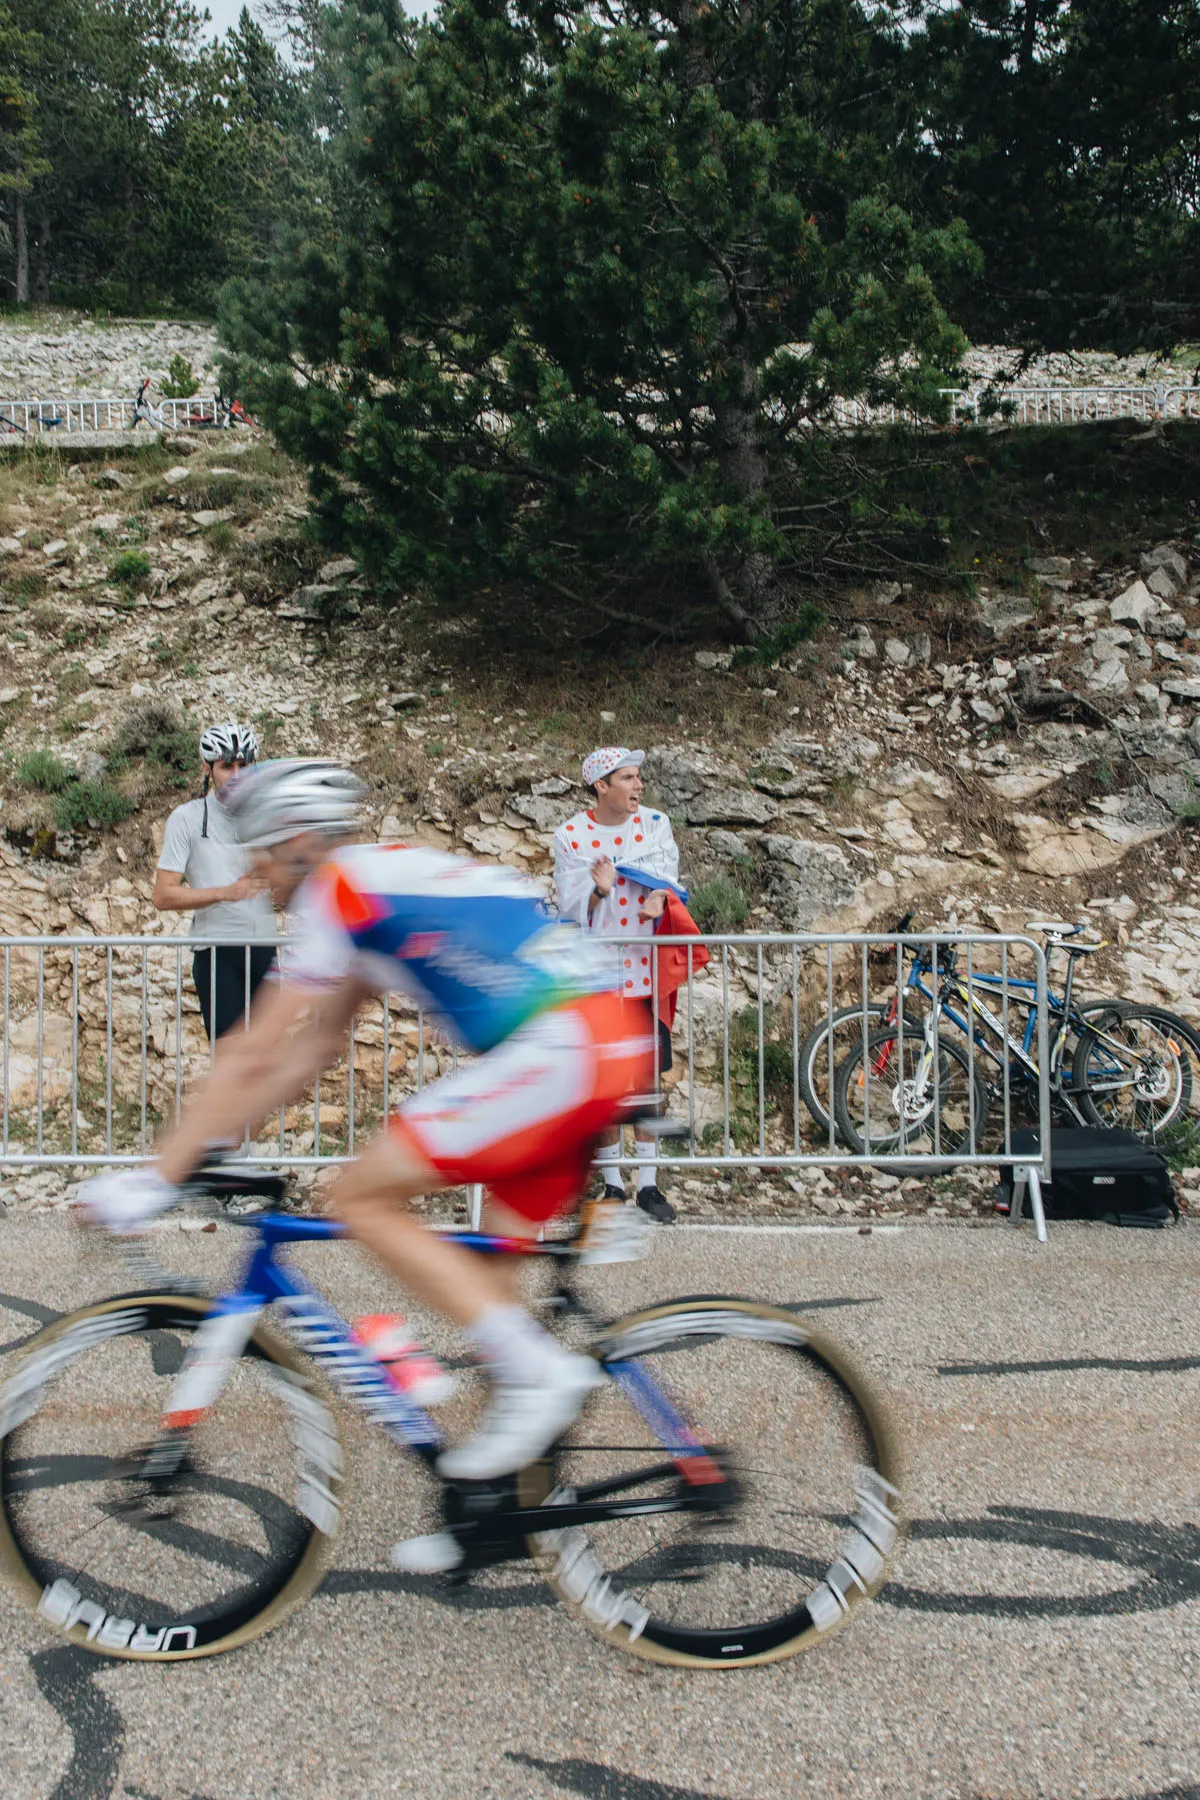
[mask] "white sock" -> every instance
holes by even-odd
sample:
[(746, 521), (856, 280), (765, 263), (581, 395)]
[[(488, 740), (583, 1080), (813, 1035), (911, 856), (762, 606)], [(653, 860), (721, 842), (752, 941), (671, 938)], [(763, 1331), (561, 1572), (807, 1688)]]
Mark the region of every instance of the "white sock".
[(519, 1305), (489, 1305), (466, 1331), (465, 1335), (491, 1370), (502, 1380), (523, 1385), (535, 1385), (544, 1379), (548, 1363), (562, 1353), (559, 1345)]
[(637, 1157), (637, 1186), (639, 1192), (646, 1187), (656, 1186), (657, 1170), (656, 1145), (654, 1140), (639, 1140), (635, 1140), (635, 1149)]
[(619, 1188), (623, 1187), (623, 1176), (620, 1168), (621, 1144), (618, 1142), (601, 1146), (597, 1152), (595, 1159), (603, 1175), (605, 1183)]

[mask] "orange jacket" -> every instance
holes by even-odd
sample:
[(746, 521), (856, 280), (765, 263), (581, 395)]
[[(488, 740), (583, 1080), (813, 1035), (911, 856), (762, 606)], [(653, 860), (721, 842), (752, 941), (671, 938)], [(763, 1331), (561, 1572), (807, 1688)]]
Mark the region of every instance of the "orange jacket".
[[(709, 964), (710, 954), (702, 944), (692, 948), (682, 944), (665, 946), (657, 950), (657, 1015), (669, 1029), (673, 1028), (678, 1004), (678, 990), (688, 981), (689, 955), (693, 971)], [(700, 930), (684, 903), (668, 891), (665, 907), (655, 931), (667, 936), (700, 937)]]

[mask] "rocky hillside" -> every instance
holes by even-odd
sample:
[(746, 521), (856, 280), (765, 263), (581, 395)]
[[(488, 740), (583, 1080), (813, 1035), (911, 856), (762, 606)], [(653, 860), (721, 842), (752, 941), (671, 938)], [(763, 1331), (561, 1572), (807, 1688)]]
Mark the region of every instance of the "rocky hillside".
[[(196, 723), (230, 715), (254, 720), (269, 752), (334, 754), (352, 761), (371, 784), (374, 826), (383, 834), (475, 850), (546, 878), (553, 826), (580, 802), (579, 756), (599, 741), (648, 745), (647, 786), (675, 821), (698, 911), (710, 929), (765, 931), (882, 927), (911, 907), (919, 922), (1014, 930), (1033, 916), (1092, 918), (1111, 947), (1088, 968), (1094, 989), (1152, 998), (1200, 1016), (1200, 961), (1194, 828), (1200, 772), (1200, 562), (1189, 540), (1135, 543), (1107, 562), (1047, 555), (1030, 563), (1022, 592), (979, 591), (971, 616), (951, 629), (923, 592), (894, 583), (844, 595), (838, 625), (772, 668), (716, 648), (663, 649), (641, 669), (628, 662), (547, 673), (533, 686), (463, 640), (427, 645), (375, 600), (349, 561), (323, 561), (303, 535), (303, 489), (290, 465), (259, 437), (176, 438), (95, 463), (12, 456), (0, 463), (0, 933), (162, 931), (148, 899), (165, 812), (190, 790)], [(64, 358), (44, 334), (22, 362), (23, 333), (0, 333), (0, 367), (21, 391), (95, 379), (104, 343), (76, 328)], [(696, 1004), (695, 1067), (677, 1073), (701, 1120), (715, 1118), (719, 998), (715, 981)], [(112, 332), (131, 368), (168, 343), (205, 364), (194, 328)], [(734, 972), (738, 1007), (758, 998), (752, 958)], [(97, 1049), (103, 1032), (102, 995), (80, 1006)], [(756, 1204), (792, 1203), (782, 1183), (758, 1185)], [(766, 1002), (785, 1000), (786, 978), (768, 962)], [(825, 1206), (866, 1205), (855, 1184)]]

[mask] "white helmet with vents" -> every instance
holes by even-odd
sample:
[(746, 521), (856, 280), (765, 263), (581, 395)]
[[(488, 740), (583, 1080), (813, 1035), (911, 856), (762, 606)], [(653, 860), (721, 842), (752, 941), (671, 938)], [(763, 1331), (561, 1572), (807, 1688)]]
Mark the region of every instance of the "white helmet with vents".
[(304, 833), (314, 832), (333, 837), (346, 837), (357, 827), (359, 807), (367, 789), (355, 775), (335, 762), (315, 759), (273, 759), (239, 772), (227, 785), (221, 798), (239, 840), (248, 847), (268, 847)]
[(247, 764), (256, 762), (259, 754), (259, 743), (253, 728), (234, 721), (228, 721), (205, 729), (200, 739), (199, 749), (202, 760), (210, 765), (218, 762), (229, 763), (239, 760)]

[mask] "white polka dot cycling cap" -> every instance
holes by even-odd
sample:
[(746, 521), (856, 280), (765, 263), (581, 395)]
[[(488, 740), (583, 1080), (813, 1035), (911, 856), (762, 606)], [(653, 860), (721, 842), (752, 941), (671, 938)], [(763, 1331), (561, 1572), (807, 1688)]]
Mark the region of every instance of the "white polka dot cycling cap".
[(600, 779), (607, 777), (620, 768), (629, 766), (638, 767), (643, 763), (646, 753), (621, 747), (604, 747), (596, 749), (585, 758), (582, 765), (582, 779), (585, 786), (592, 786)]

